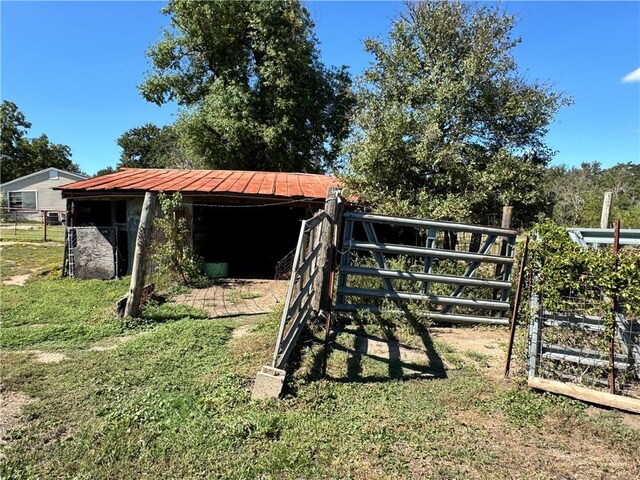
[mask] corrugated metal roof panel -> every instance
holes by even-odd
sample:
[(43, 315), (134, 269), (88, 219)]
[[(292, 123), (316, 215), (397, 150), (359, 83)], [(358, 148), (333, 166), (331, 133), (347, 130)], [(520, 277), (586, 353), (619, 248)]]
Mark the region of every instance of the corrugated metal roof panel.
[(324, 198), (329, 187), (338, 186), (337, 180), (332, 176), (297, 173), (220, 170), (153, 169), (140, 169), (126, 168), (114, 173), (73, 183), (58, 188), (63, 191), (73, 192), (90, 191), (94, 193), (102, 191), (108, 192), (147, 191), (180, 191), (185, 194), (194, 193), (229, 194), (259, 196), (268, 196), (288, 198)]

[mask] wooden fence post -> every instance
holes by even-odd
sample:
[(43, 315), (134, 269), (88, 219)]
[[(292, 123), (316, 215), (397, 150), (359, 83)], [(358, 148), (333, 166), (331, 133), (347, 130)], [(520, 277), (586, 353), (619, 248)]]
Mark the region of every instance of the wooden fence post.
[(320, 270), (314, 282), (314, 292), (317, 292), (314, 299), (313, 308), (319, 313), (328, 311), (330, 299), (328, 289), (330, 273), (332, 266), (333, 237), (337, 208), (337, 201), (338, 189), (331, 187), (328, 191), (324, 210), (328, 217), (324, 221), (321, 231), (320, 242), (322, 246), (318, 256), (318, 263)]
[(611, 209), (612, 199), (613, 192), (609, 191), (604, 193), (600, 224), (600, 228), (604, 229), (608, 228)]
[[(510, 229), (512, 226), (512, 222), (513, 206), (503, 206), (501, 222), (501, 228), (506, 229)], [(497, 264), (495, 268), (495, 275), (497, 279), (505, 279), (505, 272), (508, 267), (505, 265)], [(508, 244), (508, 237), (501, 237), (500, 246), (500, 256), (507, 256)], [(501, 290), (494, 290), (493, 298), (496, 299), (500, 298)], [(492, 312), (493, 316), (500, 312)]]
[(144, 285), (146, 258), (156, 202), (157, 198), (157, 194), (153, 192), (146, 192), (144, 199), (137, 235), (129, 292), (125, 309), (125, 316), (136, 317), (140, 314), (140, 302)]

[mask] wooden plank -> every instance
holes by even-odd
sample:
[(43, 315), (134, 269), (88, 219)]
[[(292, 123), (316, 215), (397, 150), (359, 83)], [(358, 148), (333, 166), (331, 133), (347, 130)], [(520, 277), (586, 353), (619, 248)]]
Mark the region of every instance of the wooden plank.
[(438, 258), (457, 260), (474, 261), (491, 263), (512, 264), (515, 260), (511, 257), (504, 257), (492, 255), (486, 255), (474, 253), (469, 253), (446, 250), (434, 249), (430, 249), (423, 247), (398, 245), (398, 244), (377, 243), (358, 241), (352, 241), (344, 246), (353, 250), (376, 252), (382, 252), (394, 254), (402, 254), (413, 255), (422, 257), (426, 255)]
[(567, 384), (558, 381), (536, 378), (532, 378), (527, 381), (529, 387), (566, 396), (590, 403), (609, 407), (640, 414), (640, 399), (611, 394), (607, 392), (598, 391), (579, 386)]
[(302, 277), (307, 271), (311, 264), (318, 254), (321, 248), (321, 244), (319, 242), (315, 247), (309, 254), (302, 262), (300, 266), (293, 272), (292, 277), (293, 278), (297, 276)]

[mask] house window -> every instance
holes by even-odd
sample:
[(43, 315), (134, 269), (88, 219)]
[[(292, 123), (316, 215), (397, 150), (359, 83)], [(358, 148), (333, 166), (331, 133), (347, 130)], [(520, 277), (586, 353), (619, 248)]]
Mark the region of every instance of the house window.
[(49, 173), (49, 179), (52, 180), (58, 180), (59, 178), (58, 171), (54, 170), (50, 170)]
[(36, 195), (36, 191), (15, 191), (13, 192), (9, 192), (8, 196), (9, 198), (9, 207), (13, 209), (37, 209)]

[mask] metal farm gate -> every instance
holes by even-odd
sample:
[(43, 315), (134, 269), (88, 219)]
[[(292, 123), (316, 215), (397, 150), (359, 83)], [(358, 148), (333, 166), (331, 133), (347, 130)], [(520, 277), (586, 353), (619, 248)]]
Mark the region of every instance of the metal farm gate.
[[(360, 311), (381, 312), (383, 300), (389, 300), (398, 305), (408, 301), (420, 302), (423, 314), (432, 320), (440, 322), (478, 323), (508, 325), (505, 314), (509, 307), (509, 297), (516, 231), (482, 226), (351, 212), (346, 212), (344, 216), (336, 310), (349, 312)], [(399, 237), (388, 234), (390, 230), (401, 228), (405, 230), (404, 237), (412, 237), (406, 233), (416, 232), (414, 244), (400, 243), (396, 240), (379, 241), (379, 231), (386, 226), (386, 233), (391, 239)], [(364, 277), (379, 280), (372, 286)]]
[[(325, 316), (327, 321), (327, 339), (330, 326), (333, 290), (333, 270), (338, 272), (337, 298), (332, 310), (344, 312), (382, 312), (384, 300), (390, 300), (401, 310), (406, 302), (419, 302), (420, 315), (434, 321), (507, 325), (505, 314), (510, 308), (509, 297), (516, 236), (515, 230), (456, 223), (349, 212), (340, 215), (342, 200), (340, 194), (327, 199), (325, 210), (302, 223), (286, 299), (271, 365), (263, 367), (256, 377), (252, 394), (254, 398), (277, 397), (281, 392), (288, 360), (309, 320), (315, 316)], [(339, 266), (334, 264), (336, 248), (340, 255)], [(412, 243), (400, 241), (412, 236), (418, 241)], [(343, 229), (342, 241), (338, 243), (338, 232)]]
[(328, 246), (322, 244), (321, 239), (322, 230), (331, 227), (331, 223), (326, 212), (320, 212), (310, 219), (302, 222), (300, 233), (294, 258), (289, 286), (285, 302), (272, 363), (272, 368), (283, 369), (294, 347), (310, 316), (313, 308), (317, 309), (320, 291), (316, 280), (321, 269), (321, 257), (326, 258), (320, 253), (324, 245), (325, 251)]

